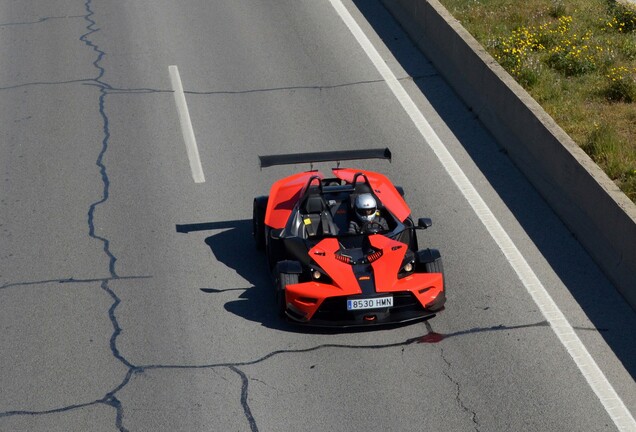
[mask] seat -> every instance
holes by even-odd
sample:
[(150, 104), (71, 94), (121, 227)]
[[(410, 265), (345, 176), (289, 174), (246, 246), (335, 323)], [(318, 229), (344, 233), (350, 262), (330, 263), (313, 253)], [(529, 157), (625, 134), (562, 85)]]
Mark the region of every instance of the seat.
[(300, 211), (306, 237), (311, 237), (327, 235), (336, 235), (338, 230), (333, 222), (331, 214), (327, 205), (323, 197), (319, 194), (309, 194), (306, 198), (301, 207)]

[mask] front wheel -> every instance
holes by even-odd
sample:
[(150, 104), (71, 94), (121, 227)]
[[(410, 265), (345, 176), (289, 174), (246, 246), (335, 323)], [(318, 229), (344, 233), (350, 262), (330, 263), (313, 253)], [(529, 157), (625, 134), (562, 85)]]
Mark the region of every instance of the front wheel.
[(446, 300), (446, 282), (443, 269), (442, 258), (438, 256), (434, 261), (425, 263), (425, 269), (427, 273), (442, 273), (444, 290), (433, 304), (428, 306), (428, 309), (432, 311), (438, 311), (443, 307)]
[(434, 261), (425, 263), (425, 271), (428, 273), (444, 273), (442, 261), (442, 257), (438, 257)]
[(278, 273), (276, 278), (275, 295), (279, 316), (284, 317), (286, 309), (286, 288), (288, 285), (297, 284), (299, 280), (298, 274)]

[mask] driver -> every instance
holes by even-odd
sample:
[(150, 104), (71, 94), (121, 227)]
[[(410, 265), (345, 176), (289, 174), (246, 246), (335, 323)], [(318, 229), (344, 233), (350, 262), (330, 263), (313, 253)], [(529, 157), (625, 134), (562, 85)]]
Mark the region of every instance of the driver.
[(377, 208), (377, 204), (375, 198), (369, 193), (365, 193), (357, 196), (354, 203), (354, 208), (356, 216), (358, 220), (352, 219), (349, 225), (349, 233), (358, 234), (364, 232), (369, 232), (388, 231), (388, 225), (386, 219), (381, 216)]

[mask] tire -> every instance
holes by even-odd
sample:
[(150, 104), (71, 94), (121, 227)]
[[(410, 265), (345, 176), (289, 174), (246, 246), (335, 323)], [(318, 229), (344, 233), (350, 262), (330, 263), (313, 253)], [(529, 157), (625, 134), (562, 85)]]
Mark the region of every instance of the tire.
[(297, 284), (299, 281), (299, 274), (279, 273), (278, 272), (275, 289), (276, 290), (275, 295), (278, 312), (280, 317), (284, 317), (286, 309), (286, 302), (285, 291), (287, 286), (293, 284)]
[(257, 200), (254, 200), (253, 207), (252, 229), (252, 233), (254, 238), (256, 250), (261, 251), (265, 249), (265, 227), (264, 223), (265, 213), (265, 209), (260, 206)]
[(441, 257), (436, 259), (432, 262), (425, 263), (425, 271), (428, 273), (444, 273), (442, 259)]
[(425, 268), (427, 273), (442, 273), (443, 281), (443, 296), (441, 297), (438, 296), (438, 301), (433, 305), (429, 305), (429, 310), (433, 311), (437, 311), (443, 308), (446, 301), (446, 280), (444, 274), (442, 260), (441, 256), (433, 261), (425, 264)]

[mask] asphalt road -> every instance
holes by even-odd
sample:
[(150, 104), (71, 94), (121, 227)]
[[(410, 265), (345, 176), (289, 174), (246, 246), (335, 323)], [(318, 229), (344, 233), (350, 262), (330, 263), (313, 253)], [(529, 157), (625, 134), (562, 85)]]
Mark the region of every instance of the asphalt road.
[[(336, 12), (327, 0), (203, 0), (165, 1), (35, 0), (0, 2), (0, 263), (0, 431), (239, 431), (324, 430), (547, 431), (616, 430), (615, 425), (495, 243)], [(383, 172), (404, 188), (415, 217), (431, 217), (434, 224), (420, 242), (442, 250), (449, 296), (446, 310), (426, 323), (370, 331), (322, 332), (293, 327), (278, 320), (263, 255), (254, 250), (250, 233), (252, 197), (267, 193), (270, 183), (294, 170), (291, 166), (259, 170), (257, 155), (306, 151), (388, 147), (394, 152), (394, 162), (370, 161), (364, 167)], [(401, 82), (550, 293), (631, 413), (636, 408), (636, 315), (474, 117), (375, 0), (344, 3)], [(193, 183), (167, 67), (178, 65), (206, 180)]]

